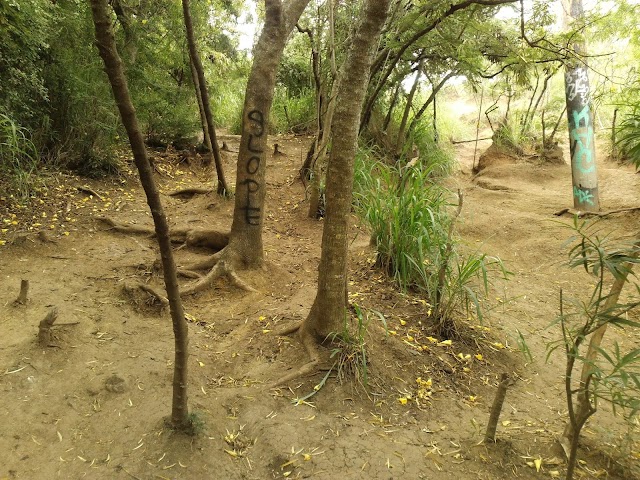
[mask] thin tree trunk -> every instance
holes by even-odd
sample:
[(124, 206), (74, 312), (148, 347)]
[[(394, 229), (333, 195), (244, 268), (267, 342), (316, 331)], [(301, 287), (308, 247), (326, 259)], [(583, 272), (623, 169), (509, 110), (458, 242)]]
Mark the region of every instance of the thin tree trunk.
[(265, 176), (267, 152), (268, 122), (274, 94), (276, 72), (288, 37), (298, 20), (309, 0), (290, 0), (284, 7), (280, 0), (265, 0), (265, 21), (263, 29), (254, 51), (254, 59), (247, 85), (243, 111), (242, 132), (237, 164), (235, 205), (229, 245), (226, 250), (227, 257), (233, 264), (252, 269), (259, 268), (263, 262), (262, 224), (264, 216)]
[(127, 11), (127, 7), (119, 0), (112, 0), (111, 4), (118, 20), (123, 29), (125, 41), (124, 46), (125, 55), (128, 65), (134, 65), (136, 62), (137, 52), (136, 37), (135, 32), (132, 26), (132, 22), (131, 13)]
[(222, 161), (217, 140), (213, 118), (210, 106), (210, 101), (206, 81), (202, 64), (197, 50), (190, 11), (189, 0), (182, 0), (183, 11), (185, 27), (189, 49), (189, 55), (197, 74), (198, 81), (201, 98), (201, 102), (205, 113), (207, 130), (209, 135), (211, 151), (213, 155), (218, 179), (217, 194), (224, 196), (231, 196), (231, 191), (226, 182), (222, 165)]
[(204, 164), (208, 166), (212, 163), (213, 157), (211, 142), (208, 129), (208, 125), (201, 95), (197, 72), (193, 63), (190, 59), (190, 66), (192, 74), (192, 79), (197, 100), (203, 135), (203, 141), (204, 145), (207, 149), (206, 157)]
[(536, 94), (537, 94), (540, 82), (540, 74), (536, 69), (536, 83), (527, 108), (524, 119), (522, 120), (520, 132), (522, 134), (526, 133), (526, 129), (529, 123), (529, 119), (530, 113), (532, 116), (532, 110), (534, 102), (536, 98)]
[(617, 120), (618, 108), (615, 108), (613, 114), (611, 132), (611, 157), (616, 160), (618, 159), (618, 152), (616, 136), (616, 126)]
[(400, 157), (406, 138), (405, 133), (409, 115), (413, 104), (413, 100), (419, 84), (419, 80), (422, 73), (422, 68), (424, 60), (420, 60), (419, 64), (418, 64), (415, 78), (407, 98), (405, 107), (397, 135), (394, 153), (396, 158)]
[(401, 88), (402, 82), (398, 82), (394, 91), (393, 95), (391, 99), (390, 105), (386, 115), (382, 127), (382, 131), (386, 132), (390, 123), (393, 113), (399, 94)]
[(453, 70), (447, 74), (439, 81), (437, 85), (432, 85), (432, 91), (427, 99), (415, 115), (409, 127), (409, 131), (412, 132), (415, 128), (419, 119), (421, 118), (428, 107), (431, 103), (435, 101), (436, 96), (438, 93), (444, 86), (448, 80), (457, 74), (457, 70)]
[[(439, 136), (437, 118), (437, 96), (434, 96), (433, 103), (432, 128), (433, 126), (434, 143), (437, 145), (439, 142)], [(433, 84), (432, 87), (433, 89)]]
[(159, 192), (153, 178), (153, 171), (150, 165), (144, 143), (144, 138), (139, 128), (134, 108), (130, 96), (121, 61), (117, 51), (107, 0), (91, 0), (91, 6), (96, 35), (96, 43), (104, 64), (120, 114), (128, 136), (135, 162), (153, 219), (162, 261), (164, 278), (173, 326), (175, 342), (175, 354), (171, 422), (174, 428), (185, 429), (190, 426), (188, 411), (187, 391), (188, 330), (180, 297), (177, 279), (177, 272), (172, 252), (168, 224), (162, 205)]
[(522, 134), (527, 134), (531, 124), (544, 96), (547, 92), (549, 84), (550, 79), (555, 75), (558, 69), (555, 69), (545, 76), (543, 83), (542, 88), (536, 101), (534, 105), (530, 106), (529, 110), (525, 116), (525, 122), (522, 129)]
[(327, 172), (327, 209), (322, 241), (322, 250), (320, 263), (317, 295), (309, 315), (300, 328), (300, 334), (304, 344), (306, 337), (312, 337), (320, 341), (324, 340), (329, 333), (338, 331), (346, 316), (346, 285), (348, 246), (347, 241), (348, 223), (351, 207), (355, 157), (362, 102), (365, 97), (374, 48), (379, 36), (387, 14), (390, 0), (367, 0), (362, 22), (354, 36), (353, 43), (342, 73), (342, 80), (336, 103), (335, 116), (332, 127), (333, 144)]
[(328, 3), (329, 16), (329, 53), (332, 82), (331, 90), (329, 95), (327, 109), (323, 114), (319, 111), (320, 117), (319, 122), (322, 126), (317, 135), (315, 141), (314, 155), (311, 161), (310, 167), (312, 172), (309, 192), (309, 203), (308, 218), (318, 218), (318, 214), (321, 198), (321, 186), (322, 164), (325, 158), (331, 135), (331, 130), (335, 108), (335, 102), (340, 83), (340, 79), (337, 69), (335, 53), (335, 27), (334, 6), (332, 2)]

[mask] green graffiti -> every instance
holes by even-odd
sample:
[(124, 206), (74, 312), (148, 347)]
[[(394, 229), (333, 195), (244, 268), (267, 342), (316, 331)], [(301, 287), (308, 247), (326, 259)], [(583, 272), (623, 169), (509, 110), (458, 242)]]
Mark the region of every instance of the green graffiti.
[(587, 105), (580, 111), (573, 111), (571, 115), (570, 135), (572, 156), (573, 162), (582, 173), (589, 173), (595, 170), (594, 152), (593, 139), (594, 135), (593, 128), (590, 124), (590, 113), (589, 106)]
[(587, 127), (589, 126), (590, 114), (589, 106), (585, 105), (583, 109), (579, 112), (575, 111), (572, 112), (573, 128)]
[(583, 190), (576, 186), (573, 187), (574, 196), (580, 204), (585, 204), (594, 205), (593, 198), (594, 198), (592, 194), (589, 190)]

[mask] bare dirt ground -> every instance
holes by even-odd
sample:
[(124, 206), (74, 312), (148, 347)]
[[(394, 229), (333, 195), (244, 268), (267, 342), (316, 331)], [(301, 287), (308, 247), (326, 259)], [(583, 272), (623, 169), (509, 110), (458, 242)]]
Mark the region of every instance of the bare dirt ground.
[[(421, 299), (399, 293), (376, 268), (365, 228), (354, 226), (349, 284), (351, 301), (365, 308), (370, 320), (366, 343), (369, 362), (367, 391), (352, 381), (339, 382), (333, 368), (325, 385), (312, 395), (328, 369), (279, 389), (266, 387), (307, 358), (295, 338), (278, 338), (273, 332), (305, 317), (314, 298), (323, 222), (307, 219), (303, 185), (295, 179), (308, 141), (302, 137), (277, 138), (286, 155), (272, 158), (268, 168), (267, 214), (264, 231), (267, 264), (264, 271), (244, 277), (259, 292), (244, 294), (221, 280), (214, 289), (184, 300), (190, 321), (190, 407), (202, 424), (199, 435), (188, 437), (170, 432), (162, 421), (170, 412), (173, 351), (172, 326), (167, 312), (123, 292), (123, 284), (136, 280), (160, 286), (162, 280), (153, 266), (158, 256), (153, 238), (113, 232), (96, 218), (105, 215), (126, 224), (151, 226), (151, 218), (134, 175), (98, 182), (53, 173), (45, 190), (30, 208), (15, 208), (5, 196), (0, 203), (0, 335), (0, 479), (245, 479), (298, 478), (449, 479), (554, 478), (565, 474), (555, 440), (567, 420), (562, 385), (563, 358), (556, 353), (545, 363), (545, 345), (560, 334), (548, 326), (557, 314), (559, 288), (576, 297), (589, 291), (590, 278), (565, 267), (566, 251), (562, 245), (570, 233), (552, 213), (572, 204), (570, 167), (521, 162), (491, 166), (474, 178), (471, 174), (473, 143), (458, 146), (459, 171), (450, 183), (464, 192), (465, 204), (458, 231), (467, 247), (501, 257), (515, 276), (507, 283), (497, 283), (487, 303), (492, 312), (482, 325), (472, 319), (463, 338), (449, 343), (433, 337), (427, 321), (428, 306)], [(581, 478), (637, 479), (640, 447), (624, 437), (624, 423), (600, 411), (586, 428), (579, 472)], [(163, 196), (172, 226), (229, 228), (233, 204), (212, 194), (185, 198)], [(640, 178), (629, 168), (600, 161), (601, 203), (607, 209), (638, 206)], [(210, 182), (212, 173), (193, 163), (178, 163), (178, 156), (156, 156), (157, 178), (163, 192)], [(504, 371), (515, 380), (508, 393), (494, 446), (481, 443), (497, 381)], [(37, 324), (55, 305), (60, 313), (53, 346), (41, 347), (37, 341)], [(631, 235), (640, 225), (637, 212), (606, 217), (605, 228)], [(207, 253), (183, 247), (175, 252), (179, 263), (186, 263)], [(517, 330), (525, 336), (534, 359), (528, 363), (517, 349)], [(15, 306), (21, 279), (30, 280), (29, 303)], [(616, 337), (624, 346), (640, 345), (638, 333), (621, 332)], [(228, 177), (233, 178), (234, 157), (226, 158)], [(371, 309), (384, 314), (388, 332)], [(76, 189), (88, 185), (99, 197)]]

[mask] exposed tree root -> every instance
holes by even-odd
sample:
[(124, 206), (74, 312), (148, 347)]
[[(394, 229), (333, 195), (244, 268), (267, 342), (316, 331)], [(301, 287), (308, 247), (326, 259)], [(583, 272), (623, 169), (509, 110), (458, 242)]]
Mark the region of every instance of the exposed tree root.
[(320, 361), (320, 356), (316, 340), (314, 336), (309, 331), (304, 328), (304, 322), (303, 322), (280, 332), (279, 335), (284, 336), (294, 333), (297, 333), (298, 338), (303, 345), (309, 357), (309, 361), (296, 370), (280, 378), (270, 385), (268, 388), (274, 388), (298, 378), (315, 372)]
[(176, 190), (167, 194), (170, 196), (186, 196), (191, 197), (197, 194), (206, 194), (211, 193), (215, 191), (215, 189), (202, 187), (190, 187), (192, 188), (187, 188)]
[(631, 207), (627, 208), (624, 208), (607, 211), (599, 212), (592, 212), (576, 210), (571, 208), (565, 208), (559, 211), (554, 213), (555, 216), (561, 216), (565, 215), (570, 216), (577, 216), (578, 218), (589, 217), (593, 216), (596, 217), (604, 217), (615, 214), (631, 212), (640, 210), (640, 207)]
[[(191, 271), (205, 270), (210, 269), (214, 267), (218, 261), (222, 259), (222, 254), (224, 250), (219, 251), (207, 257), (203, 260), (198, 261), (191, 264), (180, 270), (188, 272)], [(200, 277), (203, 275), (199, 275)]]
[(167, 307), (169, 304), (167, 297), (157, 290), (149, 285), (137, 282), (139, 283), (126, 284), (122, 287), (124, 291), (132, 294), (138, 289), (143, 291), (150, 295), (156, 300), (160, 303), (163, 308)]
[(249, 292), (256, 292), (258, 291), (242, 280), (237, 274), (234, 269), (223, 260), (219, 260), (207, 274), (192, 284), (181, 290), (181, 295), (189, 295), (197, 293), (207, 289), (219, 278), (224, 276), (228, 278), (231, 283), (242, 290)]
[(198, 279), (202, 278), (202, 275), (194, 271), (186, 269), (182, 269), (178, 268), (177, 274), (186, 278), (194, 279)]
[[(172, 241), (185, 243), (188, 247), (204, 247), (216, 251), (222, 250), (229, 243), (229, 234), (214, 230), (183, 228), (176, 228), (171, 230), (170, 234)], [(106, 224), (119, 233), (134, 234), (139, 234), (155, 236), (155, 231), (153, 228), (127, 225), (117, 222), (109, 217), (97, 217), (98, 220)]]
[(120, 233), (133, 234), (155, 235), (155, 230), (147, 227), (143, 227), (121, 224), (108, 217), (96, 217), (97, 220), (101, 221), (106, 224), (114, 230)]
[(78, 186), (77, 189), (79, 191), (86, 194), (91, 195), (102, 201), (103, 199), (99, 194), (89, 187), (85, 186)]
[[(197, 280), (181, 290), (181, 295), (191, 295), (202, 291), (210, 287), (218, 278), (225, 277), (236, 287), (247, 292), (257, 292), (257, 290), (248, 284), (236, 273), (233, 262), (226, 260), (223, 254), (229, 242), (229, 234), (213, 230), (185, 229), (172, 229), (170, 234), (173, 241), (183, 242), (186, 246), (195, 247), (205, 247), (216, 251), (216, 253), (200, 261), (177, 270), (178, 275)], [(155, 236), (155, 230), (147, 227), (132, 226), (119, 223), (108, 217), (96, 217), (117, 232), (132, 234), (140, 234)], [(139, 284), (132, 287), (124, 287), (130, 291), (140, 288), (157, 299), (164, 306), (168, 305), (168, 301), (162, 294), (145, 284)], [(200, 275), (197, 270), (211, 269), (206, 275)]]

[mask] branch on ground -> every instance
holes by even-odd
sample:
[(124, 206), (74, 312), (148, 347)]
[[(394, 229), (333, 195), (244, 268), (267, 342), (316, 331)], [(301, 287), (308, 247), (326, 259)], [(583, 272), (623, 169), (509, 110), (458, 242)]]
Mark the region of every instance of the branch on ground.
[[(229, 234), (215, 230), (182, 228), (176, 228), (171, 230), (170, 235), (172, 241), (184, 243), (190, 247), (204, 247), (215, 251), (219, 251), (226, 247), (229, 241)], [(119, 223), (108, 217), (97, 217), (98, 220), (106, 224), (119, 233), (134, 234), (139, 234), (155, 236), (155, 231), (153, 228), (136, 226)]]
[(570, 208), (565, 208), (558, 211), (554, 213), (554, 216), (577, 216), (578, 218), (589, 217), (604, 217), (620, 213), (626, 213), (630, 212), (639, 211), (640, 207), (631, 207), (627, 208), (616, 209), (602, 212), (590, 212), (577, 210)]

